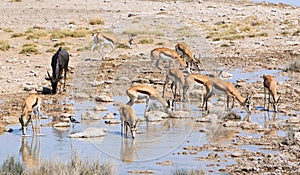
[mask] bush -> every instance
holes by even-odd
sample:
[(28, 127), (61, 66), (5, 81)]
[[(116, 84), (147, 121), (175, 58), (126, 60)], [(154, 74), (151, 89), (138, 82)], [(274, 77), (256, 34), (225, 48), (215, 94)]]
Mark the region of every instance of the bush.
[(24, 44), (22, 50), (18, 53), (23, 54), (39, 54), (39, 52), (37, 48), (37, 45), (33, 44)]
[(89, 24), (92, 25), (104, 25), (104, 21), (100, 18), (93, 18), (89, 20)]

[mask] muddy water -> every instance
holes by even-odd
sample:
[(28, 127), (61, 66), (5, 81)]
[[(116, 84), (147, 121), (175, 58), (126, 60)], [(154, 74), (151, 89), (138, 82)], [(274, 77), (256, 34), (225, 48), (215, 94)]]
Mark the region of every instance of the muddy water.
[[(184, 154), (183, 147), (192, 145), (201, 146), (208, 142), (225, 143), (230, 141), (233, 137), (227, 137), (224, 128), (215, 122), (209, 123), (196, 123), (195, 118), (200, 118), (201, 114), (197, 111), (196, 107), (192, 105), (191, 110), (191, 116), (194, 118), (183, 119), (166, 119), (160, 122), (140, 122), (138, 125), (138, 133), (134, 142), (130, 137), (126, 139), (121, 136), (120, 129), (120, 125), (106, 125), (103, 120), (87, 121), (81, 121), (81, 124), (71, 127), (63, 128), (43, 127), (42, 132), (46, 136), (36, 137), (28, 137), (22, 138), (21, 133), (18, 129), (20, 125), (15, 125), (9, 126), (15, 130), (11, 133), (6, 133), (0, 137), (1, 146), (0, 153), (0, 161), (5, 160), (8, 155), (17, 157), (27, 165), (26, 154), (33, 156), (37, 162), (39, 157), (43, 159), (57, 159), (63, 161), (69, 161), (73, 150), (84, 159), (93, 160), (109, 161), (116, 165), (118, 173), (125, 174), (130, 170), (152, 170), (159, 174), (172, 171), (179, 168), (198, 169), (202, 169), (206, 171), (212, 170), (216, 171), (220, 168), (224, 168), (226, 165), (234, 163), (234, 160), (229, 158), (225, 162), (200, 161), (196, 161), (195, 155), (189, 154)], [(79, 132), (89, 127), (104, 127), (108, 129), (105, 137), (86, 139), (71, 139), (67, 136), (74, 132)], [(96, 104), (92, 102), (79, 102), (74, 101), (75, 115), (78, 116), (82, 113), (93, 108)], [(278, 151), (263, 150), (261, 146), (249, 145), (244, 145), (239, 147), (251, 151), (257, 151), (276, 154)], [(263, 113), (259, 113), (251, 116), (251, 121), (258, 122), (263, 127), (265, 123)], [(144, 104), (137, 104), (133, 106), (139, 117), (143, 117)], [(260, 134), (255, 134), (250, 132), (242, 131), (240, 135), (245, 136), (260, 137)], [(109, 112), (117, 112), (111, 104), (107, 104), (108, 111), (98, 115), (103, 115)], [(163, 162), (171, 159), (173, 166), (163, 166), (156, 163)], [(208, 156), (212, 151), (202, 151), (196, 156)], [(127, 97), (115, 97), (114, 100), (119, 101), (126, 101)], [(48, 123), (52, 119), (44, 119), (40, 123)], [(207, 166), (214, 163), (219, 163), (218, 167)], [(278, 134), (285, 135), (286, 133), (278, 130)], [(208, 130), (208, 132), (199, 132), (200, 129)], [(28, 128), (28, 134), (32, 134), (31, 128)], [(279, 119), (284, 119), (284, 116), (278, 116)], [(22, 149), (28, 146), (27, 150)], [(26, 166), (33, 166), (31, 163)], [(221, 155), (226, 153), (217, 153)]]
[[(72, 127), (60, 128), (46, 127), (42, 127), (42, 132), (45, 136), (35, 137), (21, 137), (20, 124), (9, 126), (15, 130), (11, 133), (6, 133), (0, 136), (1, 147), (0, 152), (0, 163), (9, 156), (15, 156), (26, 165), (30, 168), (35, 166), (41, 159), (57, 159), (63, 161), (69, 161), (74, 150), (82, 159), (107, 161), (112, 162), (117, 168), (118, 174), (125, 174), (130, 170), (151, 170), (161, 174), (182, 168), (191, 169), (202, 169), (207, 172), (212, 171), (218, 172), (218, 169), (225, 168), (226, 165), (235, 163), (235, 160), (231, 158), (220, 162), (206, 161), (199, 161), (196, 157), (207, 156), (213, 151), (202, 151), (194, 155), (188, 152), (185, 152), (183, 148), (191, 145), (200, 147), (207, 143), (229, 143), (234, 137), (233, 131), (224, 128), (216, 121), (205, 123), (198, 123), (194, 120), (202, 117), (202, 112), (197, 108), (198, 104), (191, 104), (190, 118), (182, 119), (168, 119), (158, 122), (142, 122), (138, 123), (138, 133), (134, 141), (130, 137), (126, 139), (121, 136), (119, 124), (111, 125), (105, 124), (103, 120), (83, 121), (79, 124)], [(79, 120), (82, 113), (92, 110), (97, 104), (88, 98), (75, 98), (72, 94), (72, 98), (67, 98), (64, 103), (74, 104), (74, 116)], [(87, 139), (71, 139), (67, 136), (74, 132), (80, 132), (89, 127), (104, 127), (109, 130), (104, 137)], [(268, 116), (263, 112), (257, 112), (251, 116), (251, 121), (259, 123), (264, 128), (268, 128), (267, 119), (273, 116)], [(268, 150), (262, 146), (250, 145), (243, 145), (238, 147), (251, 151), (258, 151), (273, 154), (279, 153), (278, 151)], [(79, 81), (73, 90), (88, 93), (92, 93), (91, 87), (88, 91), (79, 88), (89, 86), (89, 84), (95, 78), (91, 76), (84, 81)], [(135, 104), (133, 107), (140, 118), (143, 118), (144, 104)], [(261, 137), (261, 134), (254, 133), (250, 131), (240, 130), (239, 135), (244, 136)], [(258, 81), (257, 76), (250, 76), (250, 74), (244, 73), (243, 78), (250, 82)], [(97, 114), (103, 116), (109, 112), (117, 112), (110, 103), (105, 105), (108, 111)], [(160, 162), (164, 162), (170, 160), (173, 162), (173, 166), (163, 166), (156, 163)], [(114, 97), (114, 101), (120, 101), (127, 102), (127, 97), (122, 96), (120, 97)], [(265, 70), (262, 70), (256, 74), (261, 75), (265, 73), (272, 74), (279, 73)], [(51, 117), (41, 120), (41, 124), (43, 124), (51, 122)], [(235, 78), (240, 73), (240, 69), (232, 72)], [(240, 109), (235, 109), (244, 119), (246, 113), (241, 113)], [(278, 135), (283, 136), (287, 133), (283, 131), (277, 131)], [(286, 116), (277, 115), (277, 118), (282, 121)], [(29, 126), (27, 133), (32, 134), (31, 128)], [(200, 128), (207, 132), (199, 132)], [(209, 166), (212, 164), (218, 164), (218, 166)], [(82, 70), (86, 65), (82, 64)], [(216, 103), (215, 98), (211, 102)], [(282, 81), (287, 78), (281, 77)], [(226, 153), (217, 153), (221, 155)], [(119, 119), (119, 115), (115, 118)]]

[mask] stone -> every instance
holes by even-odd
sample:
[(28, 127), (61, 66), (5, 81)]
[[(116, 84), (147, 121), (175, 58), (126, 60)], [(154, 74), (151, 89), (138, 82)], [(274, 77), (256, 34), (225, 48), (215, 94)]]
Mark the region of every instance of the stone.
[(96, 96), (95, 99), (96, 101), (101, 102), (113, 102), (114, 100), (110, 97), (106, 95), (98, 95), (100, 96)]
[(105, 107), (101, 105), (99, 105), (93, 108), (95, 109), (93, 110), (98, 111), (105, 111), (109, 110)]
[(105, 132), (108, 131), (104, 128), (103, 128), (89, 127), (91, 128), (87, 128), (82, 132), (80, 132), (69, 135), (70, 138), (86, 138), (97, 137), (101, 137), (105, 136)]
[(106, 124), (119, 124), (122, 122), (120, 120), (114, 119), (108, 119), (103, 122)]
[(184, 111), (178, 110), (179, 111), (174, 111), (174, 116), (173, 114), (172, 118), (189, 118), (190, 117), (190, 113), (188, 111)]
[(167, 118), (168, 116), (168, 114), (164, 112), (160, 111), (150, 111), (148, 112), (147, 112), (145, 116), (146, 120), (152, 122), (161, 121), (164, 119), (162, 118)]
[(98, 114), (93, 112), (88, 111), (86, 112), (81, 115), (81, 119), (84, 120), (100, 120), (101, 118)]
[(115, 114), (113, 113), (109, 113), (107, 114), (102, 118), (105, 119), (115, 119)]

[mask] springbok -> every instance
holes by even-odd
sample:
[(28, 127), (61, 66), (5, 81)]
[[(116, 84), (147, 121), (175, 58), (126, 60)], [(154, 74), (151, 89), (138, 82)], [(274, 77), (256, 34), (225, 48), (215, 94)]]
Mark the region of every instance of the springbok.
[(243, 98), (233, 84), (217, 78), (210, 79), (210, 80), (204, 84), (206, 89), (206, 94), (204, 99), (203, 106), (205, 105), (205, 109), (207, 112), (207, 105), (208, 99), (213, 95), (211, 94), (225, 93), (227, 96), (227, 111), (229, 111), (229, 98), (230, 96), (233, 100), (232, 107), (231, 105), (230, 109), (233, 108), (234, 104), (234, 99), (237, 98), (237, 99), (241, 105), (245, 108), (248, 114), (250, 114), (251, 113), (250, 108), (250, 100), (251, 96), (248, 94), (246, 98)]
[(132, 49), (133, 38), (133, 34), (130, 34), (128, 35), (129, 39), (128, 41), (120, 41), (116, 36), (112, 34), (102, 33), (98, 32), (98, 33), (93, 34), (94, 42), (93, 47), (92, 45), (91, 51), (94, 51), (95, 47), (100, 43), (102, 49), (106, 46), (104, 45), (109, 45), (111, 47), (111, 51), (108, 54), (112, 53), (115, 49), (116, 45), (118, 45), (123, 44), (128, 46), (128, 48)]
[(121, 134), (123, 134), (124, 132), (124, 127), (125, 125), (125, 136), (127, 139), (128, 126), (130, 129), (133, 140), (135, 137), (137, 128), (137, 124), (138, 120), (137, 119), (136, 114), (132, 107), (128, 105), (121, 102), (116, 102), (115, 104), (114, 102), (114, 107), (118, 110), (120, 114), (121, 124)]
[(171, 66), (171, 62), (174, 66), (174, 60), (177, 60), (185, 69), (187, 66), (187, 64), (180, 56), (176, 51), (168, 48), (156, 48), (152, 50), (151, 51), (151, 58), (152, 60), (156, 60), (155, 65), (159, 70), (161, 70), (163, 69), (159, 67), (159, 64), (160, 60), (165, 60), (169, 61), (169, 69)]
[[(165, 90), (165, 86), (169, 83), (170, 79), (172, 81), (171, 88), (173, 95), (174, 100), (176, 97), (176, 92), (179, 87), (179, 90), (180, 100), (182, 100), (180, 90), (181, 89), (183, 88), (184, 80), (184, 76), (182, 71), (175, 67), (173, 67), (168, 70), (170, 71), (167, 71), (166, 78), (165, 82), (163, 86), (163, 92), (162, 96), (164, 99)], [(173, 86), (175, 86), (175, 90), (173, 92)]]
[(200, 70), (198, 63), (199, 65), (199, 63), (195, 58), (193, 54), (192, 53), (192, 52), (187, 44), (183, 42), (179, 42), (181, 43), (178, 43), (175, 47), (176, 52), (180, 55), (182, 59), (185, 59), (186, 58), (188, 65), (188, 71), (190, 74), (192, 65), (194, 66), (192, 67), (197, 67), (198, 70)]
[[(190, 104), (190, 100), (189, 96), (194, 87), (194, 85), (201, 85), (203, 88), (200, 101), (200, 104), (204, 103), (203, 102), (203, 99), (205, 88), (204, 84), (208, 82), (210, 78), (204, 75), (196, 74), (189, 74), (185, 79), (185, 81), (183, 89), (183, 98), (187, 100)], [(203, 105), (199, 105), (201, 106)]]
[(277, 97), (277, 83), (273, 76), (269, 75), (263, 75), (264, 83), (263, 81), (264, 89), (264, 108), (265, 110), (267, 91), (268, 91), (269, 98), (268, 99), (268, 106), (267, 110), (269, 111), (269, 105), (271, 102), (271, 97), (269, 96), (272, 96), (273, 102), (273, 107), (276, 114), (278, 110), (278, 103), (280, 99), (281, 96)]
[[(51, 77), (48, 71), (47, 72), (48, 77), (44, 78), (47, 80), (51, 82), (52, 89), (52, 93), (54, 94), (57, 93), (57, 88), (58, 82), (60, 82), (62, 78), (64, 78), (63, 90), (65, 90), (66, 76), (68, 70), (69, 58), (69, 53), (65, 50), (60, 47), (57, 52), (53, 55), (51, 63), (52, 71), (52, 75)], [(64, 77), (62, 76), (62, 72), (64, 71)]]
[(40, 114), (41, 98), (39, 95), (35, 94), (32, 94), (28, 96), (27, 97), (24, 101), (22, 105), (22, 113), (20, 119), (19, 117), (19, 121), (21, 124), (22, 135), (26, 135), (26, 130), (29, 123), (30, 121), (32, 124), (32, 128), (34, 131), (34, 127), (32, 121), (32, 115), (37, 115), (37, 119), (39, 120)]
[(127, 104), (131, 106), (139, 99), (146, 99), (146, 107), (144, 113), (145, 115), (147, 110), (148, 112), (150, 98), (152, 100), (158, 100), (164, 107), (169, 116), (173, 116), (172, 108), (168, 102), (162, 98), (162, 97), (158, 92), (156, 89), (151, 86), (143, 85), (138, 85), (134, 86), (131, 86), (126, 92), (128, 96), (130, 99)]

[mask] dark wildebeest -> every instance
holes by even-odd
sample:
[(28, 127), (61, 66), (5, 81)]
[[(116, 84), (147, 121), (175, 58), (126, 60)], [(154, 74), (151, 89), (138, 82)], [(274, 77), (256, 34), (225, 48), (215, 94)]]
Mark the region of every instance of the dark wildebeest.
[(53, 55), (51, 63), (52, 71), (52, 77), (47, 70), (48, 77), (44, 79), (51, 81), (52, 91), (53, 94), (57, 93), (57, 86), (59, 81), (63, 78), (62, 73), (64, 70), (64, 81), (63, 90), (65, 90), (66, 74), (68, 70), (69, 57), (69, 53), (65, 50), (60, 47), (57, 52)]

